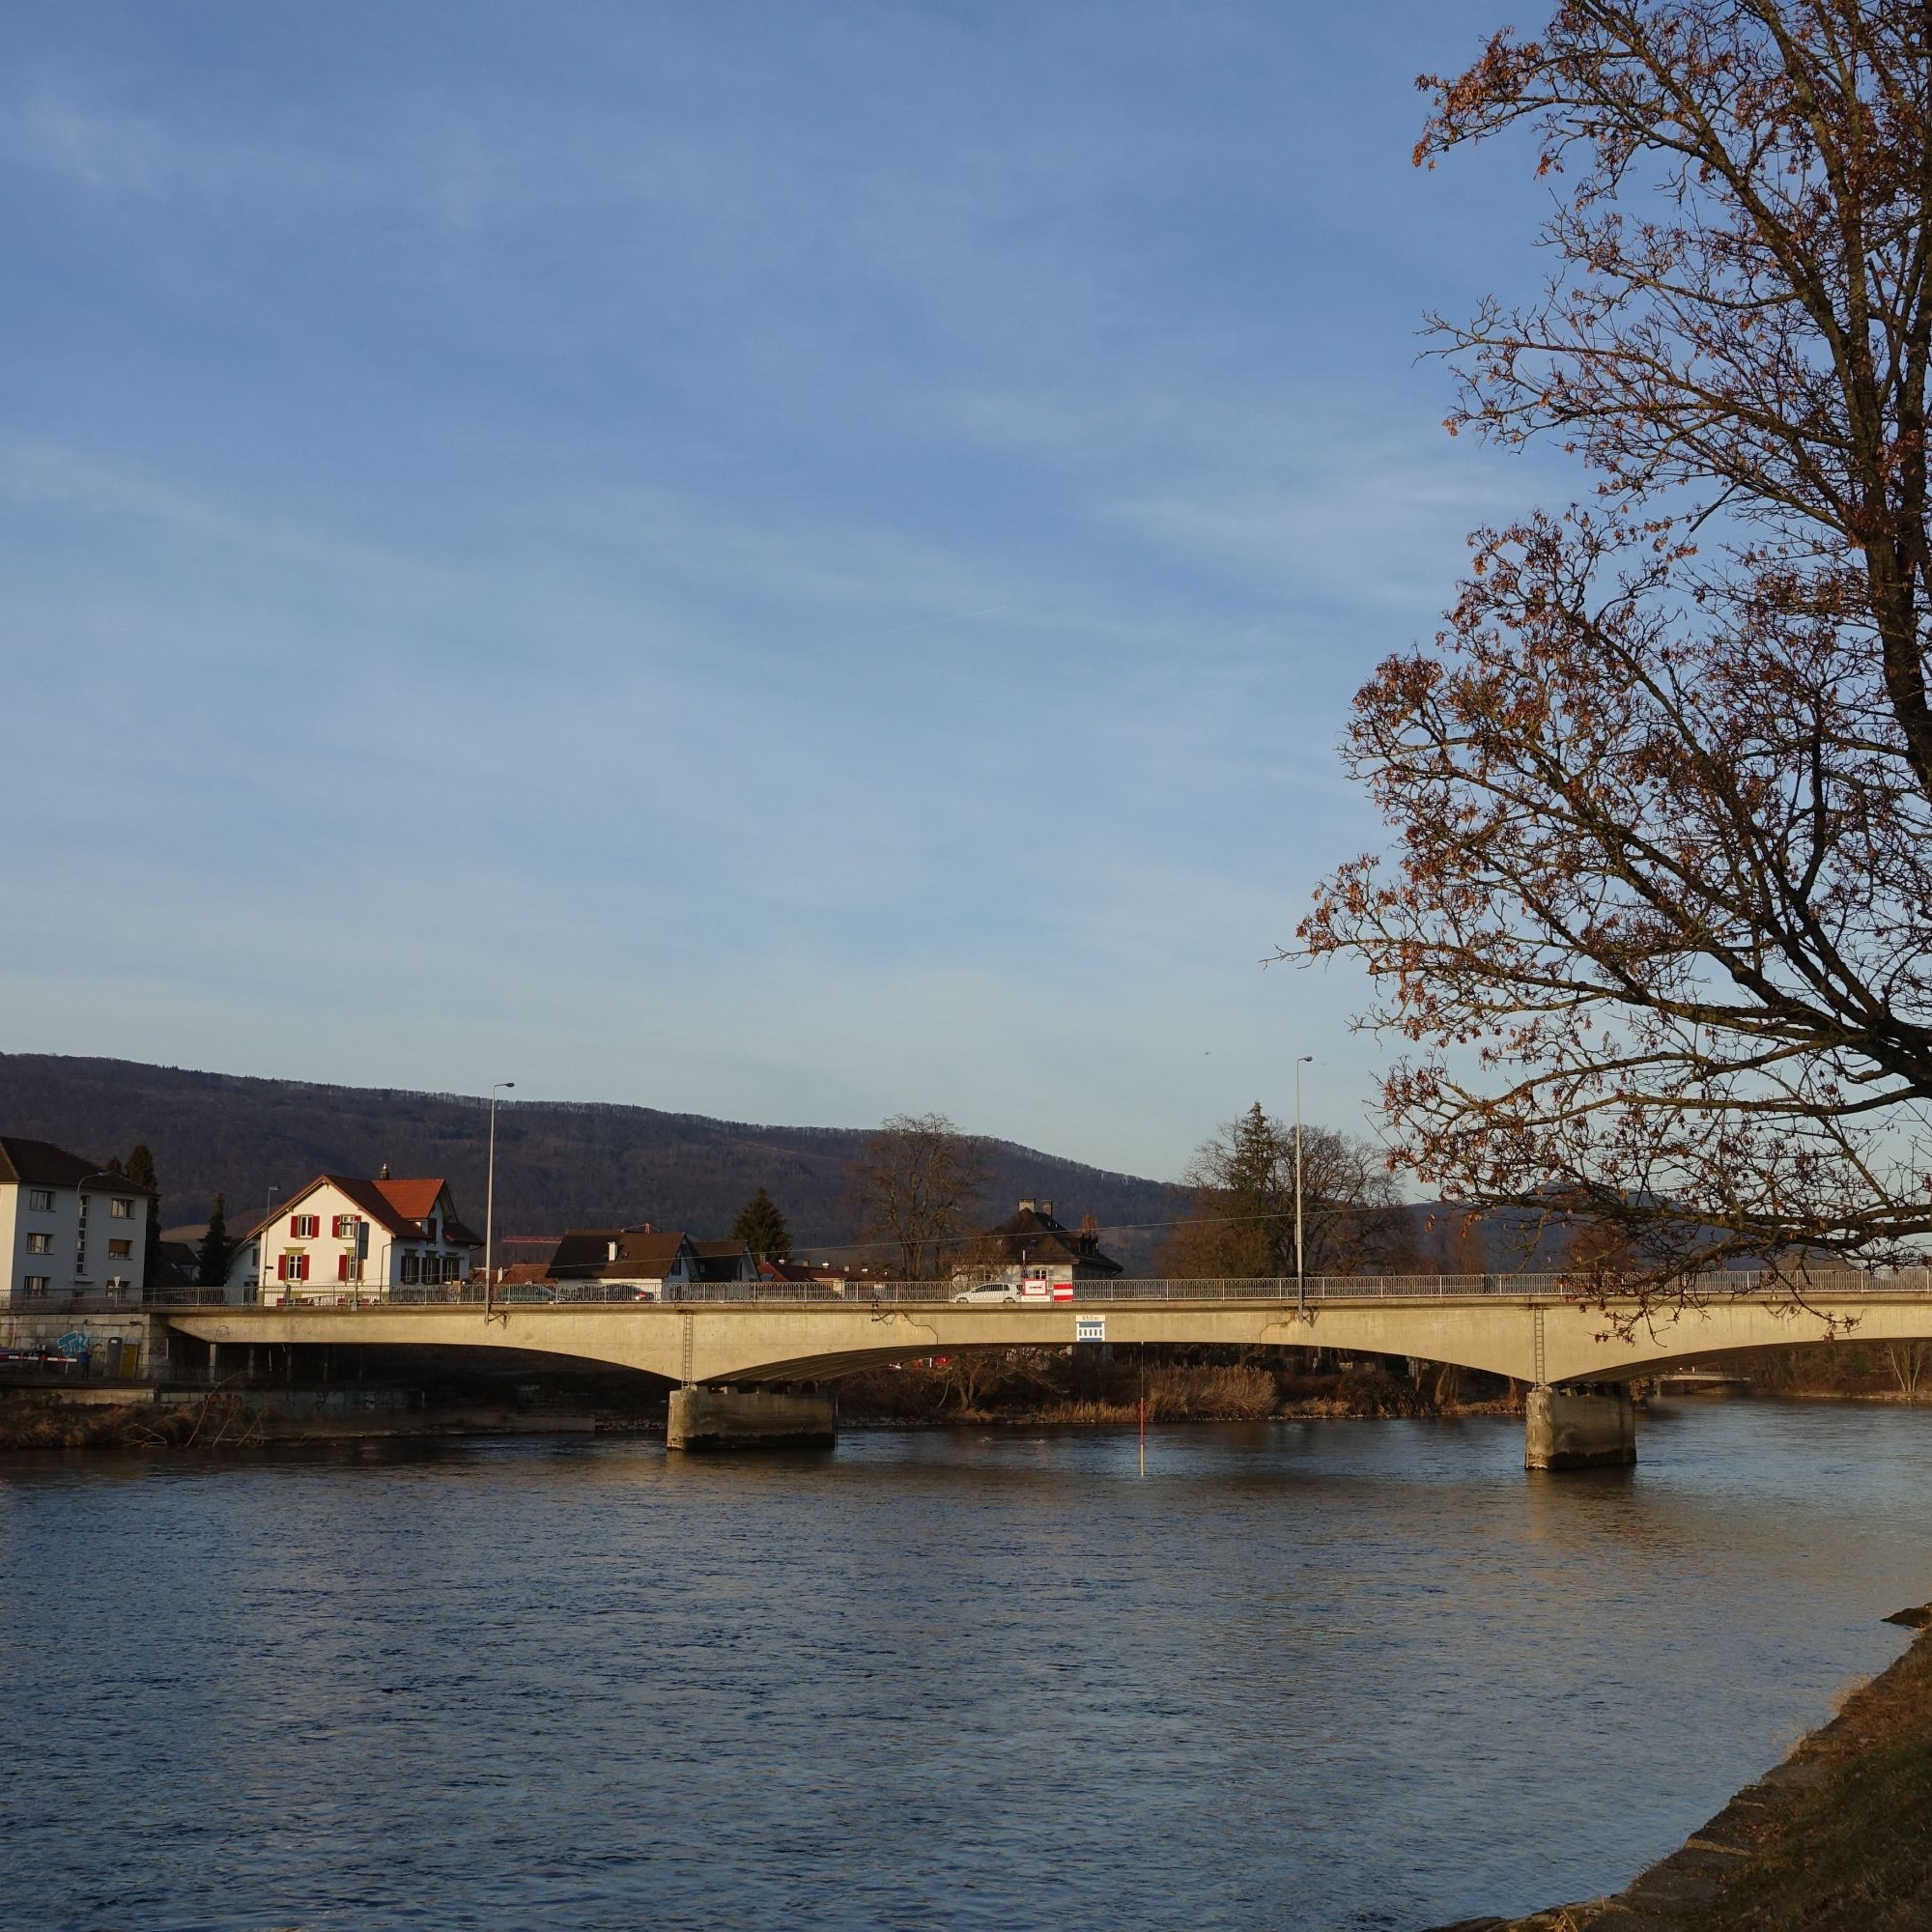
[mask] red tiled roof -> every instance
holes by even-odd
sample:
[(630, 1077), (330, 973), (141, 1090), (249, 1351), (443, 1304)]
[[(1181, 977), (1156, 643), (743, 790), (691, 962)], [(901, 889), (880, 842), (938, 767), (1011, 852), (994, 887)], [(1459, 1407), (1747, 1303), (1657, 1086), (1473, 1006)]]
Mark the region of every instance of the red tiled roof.
[[(441, 1179), (393, 1180), (324, 1173), (284, 1200), (254, 1223), (242, 1238), (252, 1239), (294, 1210), (321, 1186), (332, 1186), (370, 1220), (402, 1240), (427, 1238), (422, 1223), (432, 1212), (446, 1184)], [(443, 1231), (445, 1239), (453, 1245), (481, 1246), (481, 1239), (450, 1215)], [(423, 1204), (420, 1215), (408, 1210), (418, 1203)]]
[(758, 1273), (762, 1279), (793, 1283), (809, 1283), (821, 1279), (825, 1271), (807, 1264), (762, 1258), (758, 1262)]
[(446, 1186), (443, 1178), (420, 1178), (416, 1179), (377, 1179), (372, 1183), (401, 1215), (412, 1221), (424, 1221), (437, 1210), (437, 1205)]

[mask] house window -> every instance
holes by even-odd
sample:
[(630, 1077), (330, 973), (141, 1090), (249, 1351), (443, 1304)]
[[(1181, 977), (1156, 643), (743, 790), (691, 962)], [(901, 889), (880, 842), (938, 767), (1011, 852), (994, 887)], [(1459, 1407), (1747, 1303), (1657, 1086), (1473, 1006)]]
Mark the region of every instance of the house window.
[(441, 1271), (443, 1280), (453, 1282), (462, 1279), (462, 1265), (458, 1257), (450, 1256), (443, 1259)]
[(118, 1299), (120, 1295), (129, 1288), (129, 1281), (124, 1277), (110, 1277), (105, 1284), (106, 1296), (110, 1301)]
[(401, 1259), (401, 1280), (406, 1283), (415, 1283), (421, 1278), (421, 1260), (414, 1252), (406, 1252)]
[(355, 1238), (358, 1217), (353, 1214), (344, 1214), (332, 1217), (331, 1230), (333, 1238), (352, 1240)]
[(28, 1198), (28, 1209), (33, 1212), (52, 1212), (54, 1208), (54, 1195), (52, 1189), (31, 1189)]
[(131, 1240), (127, 1238), (117, 1239), (110, 1238), (107, 1244), (107, 1248), (110, 1258), (131, 1258)]
[(300, 1240), (320, 1237), (320, 1216), (316, 1214), (297, 1214), (290, 1217), (290, 1238)]
[(119, 1197), (111, 1199), (110, 1208), (111, 1217), (125, 1219), (132, 1217), (134, 1204), (131, 1199)]
[(23, 1291), (27, 1296), (37, 1296), (48, 1294), (51, 1278), (45, 1275), (28, 1275), (23, 1278)]
[(305, 1252), (290, 1250), (284, 1252), (278, 1261), (278, 1280), (299, 1282), (309, 1280), (309, 1257)]
[(28, 1252), (35, 1254), (48, 1254), (52, 1252), (53, 1238), (50, 1234), (40, 1232), (30, 1232), (27, 1238)]

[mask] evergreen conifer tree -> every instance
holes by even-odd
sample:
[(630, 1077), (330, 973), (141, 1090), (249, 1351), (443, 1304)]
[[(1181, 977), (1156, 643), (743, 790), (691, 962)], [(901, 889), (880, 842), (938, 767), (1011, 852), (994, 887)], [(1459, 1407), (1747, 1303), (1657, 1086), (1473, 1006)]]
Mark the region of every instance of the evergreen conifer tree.
[(207, 1287), (225, 1284), (235, 1244), (228, 1236), (225, 1223), (225, 1195), (217, 1193), (199, 1252), (196, 1278), (198, 1285)]
[(731, 1229), (732, 1237), (744, 1242), (755, 1259), (781, 1259), (789, 1254), (792, 1239), (784, 1217), (763, 1186), (739, 1213)]
[(126, 1178), (139, 1185), (153, 1190), (146, 1203), (147, 1219), (143, 1287), (154, 1287), (158, 1275), (161, 1218), (157, 1175), (151, 1150), (145, 1142), (135, 1145), (123, 1168), (118, 1159), (110, 1163), (111, 1169), (125, 1174)]

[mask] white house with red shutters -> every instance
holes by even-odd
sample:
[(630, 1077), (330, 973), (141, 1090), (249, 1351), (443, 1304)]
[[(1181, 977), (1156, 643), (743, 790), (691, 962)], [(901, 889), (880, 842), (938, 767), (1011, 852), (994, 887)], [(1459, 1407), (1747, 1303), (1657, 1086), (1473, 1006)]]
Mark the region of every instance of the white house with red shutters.
[(335, 1299), (344, 1294), (384, 1292), (387, 1288), (459, 1282), (467, 1278), (482, 1239), (459, 1218), (446, 1180), (440, 1178), (391, 1179), (385, 1169), (374, 1179), (323, 1174), (279, 1205), (242, 1239), (231, 1263), (228, 1287), (253, 1293), (264, 1302)]

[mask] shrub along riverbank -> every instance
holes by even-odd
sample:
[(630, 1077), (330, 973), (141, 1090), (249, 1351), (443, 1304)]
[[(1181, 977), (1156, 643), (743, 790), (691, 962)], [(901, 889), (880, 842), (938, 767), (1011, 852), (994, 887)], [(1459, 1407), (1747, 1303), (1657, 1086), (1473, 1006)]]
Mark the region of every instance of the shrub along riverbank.
[[(832, 1384), (843, 1427), (1132, 1426), (1141, 1412), (1156, 1423), (1253, 1421), (1295, 1417), (1398, 1417), (1521, 1411), (1521, 1390), (1496, 1378), (1369, 1358), (1345, 1360), (1236, 1350), (1149, 1350), (1144, 1363), (1125, 1350), (1094, 1359), (1064, 1347), (913, 1360), (850, 1376)], [(59, 1390), (12, 1389), (0, 1396), (0, 1450), (228, 1448), (366, 1434), (388, 1435), (542, 1432), (550, 1426), (652, 1432), (664, 1427), (664, 1385), (634, 1377), (561, 1378), (522, 1369), (514, 1385), (482, 1377), (433, 1387), (388, 1388), (411, 1399), (369, 1401), (379, 1384), (355, 1385), (356, 1406), (336, 1414), (313, 1387), (292, 1391), (239, 1385), (181, 1404), (85, 1405), (65, 1400)]]
[(1753, 1395), (1808, 1398), (1838, 1398), (1900, 1402), (1932, 1401), (1932, 1343), (1863, 1343), (1854, 1339), (1833, 1344), (1786, 1348), (1703, 1361), (1695, 1366), (1739, 1377)]
[(939, 1423), (1114, 1425), (1134, 1423), (1143, 1409), (1149, 1422), (1262, 1420), (1292, 1417), (1393, 1417), (1521, 1411), (1522, 1391), (1501, 1378), (1424, 1365), (1418, 1374), (1405, 1361), (1378, 1358), (1338, 1359), (1282, 1351), (1149, 1349), (1145, 1361), (1126, 1350), (1089, 1361), (1080, 1350), (1019, 1349), (909, 1361), (846, 1377), (836, 1385), (841, 1423), (902, 1426)]
[(58, 1395), (14, 1394), (0, 1408), (0, 1451), (80, 1449), (120, 1451), (200, 1447), (242, 1447), (263, 1439), (260, 1425), (239, 1394), (215, 1393), (201, 1401), (163, 1407), (152, 1402), (108, 1405), (69, 1403)]

